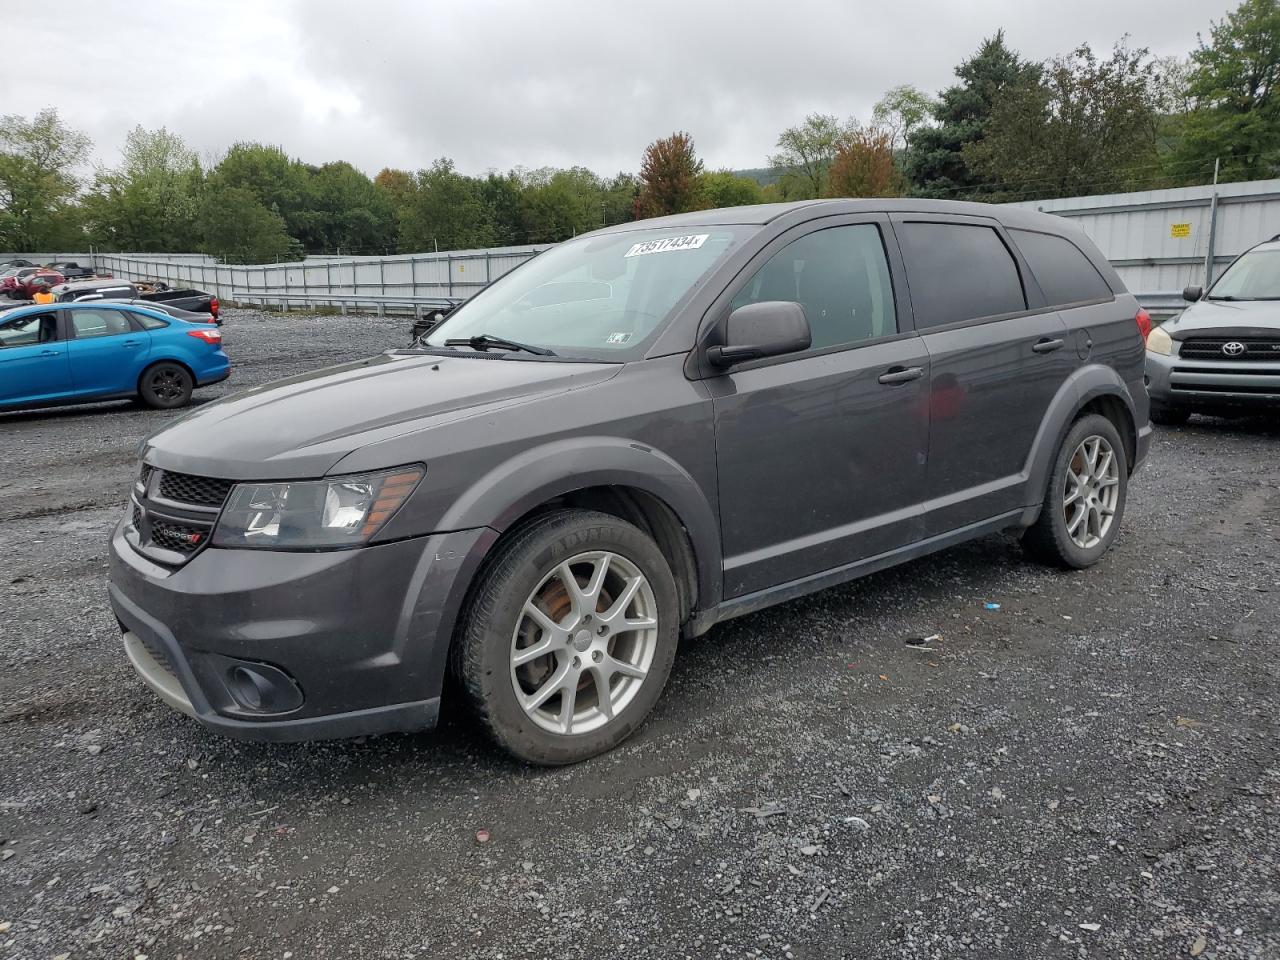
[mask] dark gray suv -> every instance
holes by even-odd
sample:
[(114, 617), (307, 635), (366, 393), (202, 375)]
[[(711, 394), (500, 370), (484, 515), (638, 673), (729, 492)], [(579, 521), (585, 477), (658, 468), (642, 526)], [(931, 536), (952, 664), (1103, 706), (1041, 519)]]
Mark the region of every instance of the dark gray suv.
[(1096, 563), (1117, 536), (1129, 477), (1149, 446), (1148, 400), (1143, 383), (1145, 315), (1094, 246), (1069, 221), (1018, 209), (944, 202), (842, 200), (717, 210), (628, 224), (581, 237), (545, 252), (472, 298), (415, 346), (257, 388), (201, 408), (148, 439), (129, 507), (112, 540), (110, 593), (131, 662), (170, 705), (233, 737), (281, 740), (366, 734), (431, 727), (450, 670), (487, 731), (516, 757), (548, 765), (576, 761), (615, 746), (639, 726), (659, 698), (681, 638), (699, 635), (716, 623), (1001, 529), (1021, 529), (1029, 553), (1071, 568)]

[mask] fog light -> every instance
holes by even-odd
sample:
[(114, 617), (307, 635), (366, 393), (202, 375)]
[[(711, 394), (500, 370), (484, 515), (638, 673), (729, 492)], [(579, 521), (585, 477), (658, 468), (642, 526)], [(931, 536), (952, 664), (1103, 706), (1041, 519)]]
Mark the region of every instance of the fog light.
[(222, 684), (232, 712), (270, 715), (290, 712), (300, 707), (304, 699), (301, 689), (295, 680), (280, 668), (264, 663), (234, 660), (216, 655), (205, 655), (217, 660)]
[(264, 697), (269, 696), (270, 686), (266, 679), (252, 670), (238, 665), (229, 672), (227, 685), (230, 693), (241, 706), (258, 712), (263, 708)]

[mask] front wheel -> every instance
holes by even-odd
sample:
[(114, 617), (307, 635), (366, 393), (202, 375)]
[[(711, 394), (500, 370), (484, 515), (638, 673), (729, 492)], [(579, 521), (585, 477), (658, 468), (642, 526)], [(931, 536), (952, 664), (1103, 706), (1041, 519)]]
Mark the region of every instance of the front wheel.
[(1105, 554), (1116, 537), (1123, 514), (1127, 494), (1128, 468), (1125, 447), (1117, 429), (1106, 417), (1092, 413), (1077, 420), (1068, 432), (1055, 459), (1039, 518), (1023, 535), (1023, 546), (1036, 558), (1055, 565), (1075, 569), (1091, 566)]
[(677, 648), (679, 612), (674, 576), (657, 545), (641, 529), (607, 514), (565, 509), (542, 516), (511, 536), (474, 590), (455, 650), (455, 667), (470, 702), (490, 736), (516, 758), (537, 764), (558, 765), (580, 761), (613, 748), (632, 734), (647, 717), (665, 686)]
[(177, 363), (163, 362), (152, 366), (143, 372), (139, 384), (139, 398), (151, 408), (164, 409), (172, 409), (184, 406), (190, 399), (194, 386), (194, 381), (190, 373)]

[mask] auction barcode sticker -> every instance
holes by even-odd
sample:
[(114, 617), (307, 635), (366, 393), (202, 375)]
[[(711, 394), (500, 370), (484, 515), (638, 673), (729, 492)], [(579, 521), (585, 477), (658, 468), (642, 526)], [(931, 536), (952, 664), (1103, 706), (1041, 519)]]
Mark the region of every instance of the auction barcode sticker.
[(710, 236), (708, 234), (666, 238), (638, 243), (634, 244), (623, 257), (627, 258), (644, 255), (677, 250), (688, 250), (700, 248)]

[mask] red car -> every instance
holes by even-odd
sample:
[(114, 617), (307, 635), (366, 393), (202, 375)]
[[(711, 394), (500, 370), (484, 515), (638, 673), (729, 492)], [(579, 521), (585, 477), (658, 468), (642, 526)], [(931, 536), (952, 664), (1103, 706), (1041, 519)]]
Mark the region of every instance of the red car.
[(30, 299), (37, 291), (42, 289), (46, 290), (57, 284), (65, 282), (63, 275), (57, 272), (43, 268), (38, 268), (23, 276), (14, 277), (14, 285), (12, 289), (8, 289), (9, 296), (15, 299)]
[(14, 267), (0, 274), (0, 292), (14, 297), (16, 288), (19, 282), (43, 269), (35, 266), (28, 266), (24, 267)]

